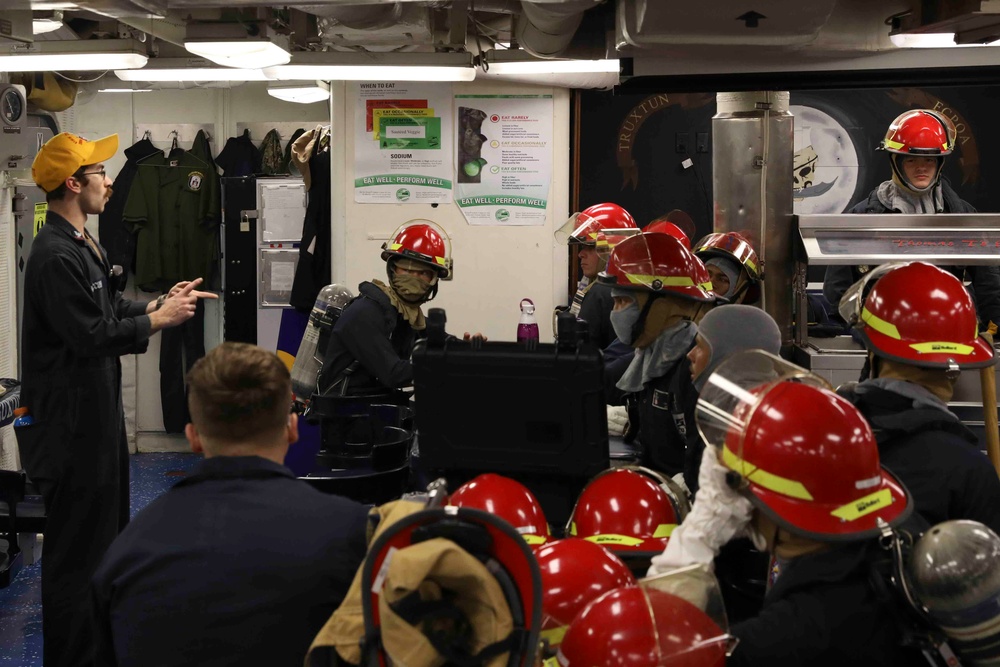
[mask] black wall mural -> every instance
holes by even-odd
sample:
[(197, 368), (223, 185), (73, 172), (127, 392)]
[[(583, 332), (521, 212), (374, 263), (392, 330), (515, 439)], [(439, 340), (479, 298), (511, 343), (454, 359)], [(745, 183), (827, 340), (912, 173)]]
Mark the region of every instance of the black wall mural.
[[(995, 107), (1000, 98), (1000, 86), (939, 87), (813, 91), (792, 91), (791, 110), (795, 116), (795, 209), (797, 213), (842, 213), (891, 176), (887, 153), (875, 151), (890, 122), (901, 112), (915, 108), (937, 109), (952, 118), (958, 131), (958, 148), (946, 161), (944, 173), (959, 194), (982, 212), (1000, 212), (1000, 160), (987, 158), (1000, 149), (1000, 126), (995, 119)], [(699, 236), (711, 231), (712, 189), (711, 120), (716, 110), (715, 93), (622, 95), (586, 90), (580, 93), (579, 201), (570, 203), (581, 208), (603, 201), (613, 201), (627, 208), (642, 226), (675, 208), (691, 214)]]

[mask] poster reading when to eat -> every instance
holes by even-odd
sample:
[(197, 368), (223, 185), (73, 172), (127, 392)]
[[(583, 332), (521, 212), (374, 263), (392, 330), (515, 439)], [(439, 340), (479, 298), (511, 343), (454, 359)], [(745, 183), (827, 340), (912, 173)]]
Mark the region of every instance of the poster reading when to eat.
[(354, 201), (361, 203), (450, 203), (452, 199), (452, 153), (453, 137), (450, 86), (443, 84), (373, 82), (357, 84), (358, 104), (355, 115), (355, 161)]
[(468, 222), (474, 225), (544, 225), (552, 167), (553, 100), (551, 95), (456, 95), (456, 200)]

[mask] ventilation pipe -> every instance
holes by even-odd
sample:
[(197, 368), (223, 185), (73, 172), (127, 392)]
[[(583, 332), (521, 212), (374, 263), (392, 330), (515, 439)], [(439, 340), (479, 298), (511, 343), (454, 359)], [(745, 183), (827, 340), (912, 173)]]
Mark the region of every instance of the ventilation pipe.
[(760, 307), (776, 320), (781, 331), (783, 347), (793, 343), (793, 291), (788, 288), (793, 283), (794, 267), (792, 252), (793, 168), (794, 144), (793, 117), (789, 110), (789, 92), (765, 92), (717, 93), (717, 113), (712, 119), (713, 147), (714, 232), (739, 232), (748, 238), (755, 249), (762, 266), (764, 281)]
[(515, 33), (518, 44), (526, 51), (537, 57), (544, 58), (558, 58), (567, 48), (580, 25), (585, 11), (600, 4), (601, 0), (567, 0), (552, 2), (534, 2), (522, 1), (521, 6), (522, 12), (517, 21)]

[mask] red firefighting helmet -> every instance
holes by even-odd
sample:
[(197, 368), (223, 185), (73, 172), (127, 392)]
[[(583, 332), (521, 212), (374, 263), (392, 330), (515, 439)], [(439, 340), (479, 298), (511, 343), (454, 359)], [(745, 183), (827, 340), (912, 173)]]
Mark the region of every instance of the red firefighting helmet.
[(548, 542), (550, 534), (549, 528), (540, 504), (533, 494), (522, 484), (512, 479), (491, 473), (487, 473), (478, 476), (460, 487), (450, 495), (449, 504), (454, 506), (480, 509), (495, 514), (512, 525), (533, 548)]
[(604, 546), (618, 554), (658, 554), (665, 549), (669, 536), (687, 513), (687, 502), (680, 493), (675, 492), (676, 485), (668, 485), (664, 476), (645, 468), (630, 466), (604, 471), (591, 480), (581, 493), (572, 512), (566, 534), (579, 537)]
[(668, 294), (700, 302), (715, 302), (716, 298), (713, 293), (710, 278), (704, 264), (674, 237), (658, 233), (642, 233), (622, 241), (612, 252), (605, 269), (597, 278), (602, 282), (621, 289), (643, 290), (658, 294)]
[(557, 659), (561, 667), (590, 667), (594, 665), (617, 667), (646, 667), (658, 665), (673, 667), (724, 667), (729, 637), (711, 618), (695, 605), (680, 597), (651, 588), (634, 586), (612, 590), (593, 601), (572, 621), (559, 649)]
[(947, 271), (922, 261), (888, 267), (864, 279), (848, 290), (841, 302), (846, 320), (857, 327), (868, 348), (880, 356), (914, 366), (945, 369), (986, 367), (995, 363), (993, 347), (979, 335), (976, 309), (971, 297), (960, 281)]
[(598, 246), (599, 251), (605, 236), (605, 230), (616, 230), (637, 229), (637, 225), (631, 215), (622, 207), (613, 203), (601, 203), (589, 207), (578, 213), (573, 214), (555, 234), (556, 239), (561, 243)]
[(381, 258), (385, 261), (395, 258), (404, 258), (427, 265), (435, 271), (442, 280), (450, 280), (453, 274), (453, 263), (449, 236), (441, 227), (432, 221), (423, 219), (414, 219), (403, 224), (394, 232), (390, 240), (382, 244)]
[[(925, 192), (937, 185), (941, 175), (944, 158), (954, 150), (957, 135), (957, 131), (952, 121), (942, 114), (932, 110), (911, 110), (899, 115), (890, 125), (878, 149), (890, 152), (890, 163), (895, 177), (906, 187), (915, 192)], [(926, 187), (919, 187), (912, 183), (907, 177), (901, 161), (908, 157), (928, 157), (935, 158), (937, 162), (935, 176)]]
[(917, 109), (904, 112), (894, 119), (887, 130), (885, 137), (878, 149), (902, 155), (943, 156), (949, 155), (954, 149), (957, 136), (957, 131), (952, 121), (942, 114), (932, 110)]
[[(732, 480), (765, 515), (790, 532), (821, 541), (850, 541), (879, 535), (878, 520), (894, 525), (908, 518), (912, 507), (905, 488), (880, 465), (877, 444), (868, 422), (852, 404), (831, 391), (797, 379), (781, 379), (748, 390), (739, 388), (740, 381), (731, 377), (723, 384), (709, 378), (709, 394), (728, 385), (741, 400), (728, 414), (730, 426), (719, 444), (710, 428), (701, 430), (713, 445), (721, 445), (721, 461), (740, 476)], [(699, 399), (697, 418), (718, 417), (720, 402), (714, 402), (714, 415)], [(723, 378), (732, 372), (728, 365), (741, 360), (734, 354), (712, 374)]]
[(650, 233), (660, 233), (669, 235), (679, 240), (687, 249), (691, 248), (690, 240), (686, 233), (679, 227), (675, 224), (665, 219), (661, 219), (652, 222), (643, 229), (643, 232)]
[(535, 554), (541, 571), (542, 591), (542, 637), (548, 639), (549, 646), (557, 646), (574, 618), (589, 602), (606, 592), (620, 587), (636, 585), (636, 579), (626, 565), (608, 550), (597, 544), (579, 538), (567, 538), (548, 543), (538, 549)]

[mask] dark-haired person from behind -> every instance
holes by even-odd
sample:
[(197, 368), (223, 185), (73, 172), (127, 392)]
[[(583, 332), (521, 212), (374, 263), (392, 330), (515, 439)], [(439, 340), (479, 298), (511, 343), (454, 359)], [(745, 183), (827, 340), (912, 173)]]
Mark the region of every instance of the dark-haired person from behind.
[(226, 342), (195, 363), (188, 376), (191, 422), (184, 431), (193, 451), (206, 457), (191, 474), (143, 510), (113, 544), (92, 581), (97, 665), (145, 666), (172, 665), (301, 665), (313, 637), (341, 601), (366, 551), (366, 509), (353, 501), (320, 493), (297, 479), (282, 464), (287, 449), (298, 437), (297, 415), (290, 413), (292, 395), (289, 371), (275, 354), (249, 344)]

